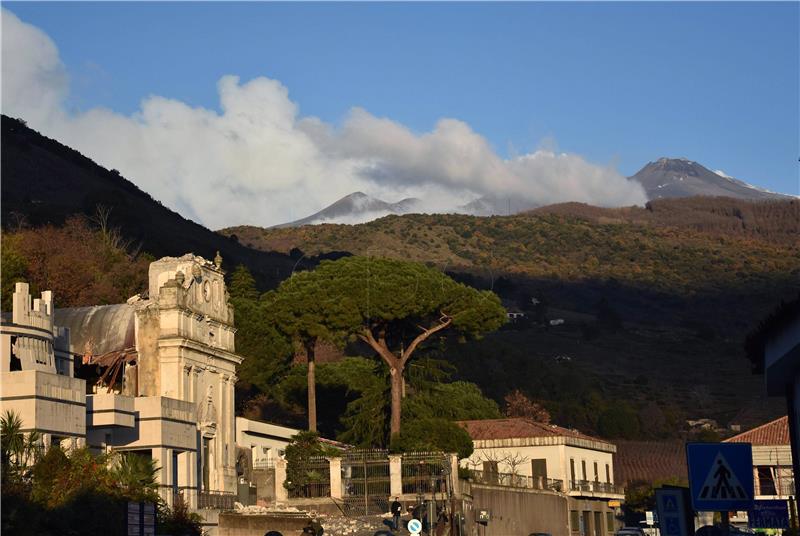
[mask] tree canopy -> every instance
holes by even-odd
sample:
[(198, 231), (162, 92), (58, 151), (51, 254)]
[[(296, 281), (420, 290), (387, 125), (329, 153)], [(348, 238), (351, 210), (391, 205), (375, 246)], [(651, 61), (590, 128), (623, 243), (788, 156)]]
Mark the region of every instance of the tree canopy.
[(498, 297), (490, 291), (480, 291), (457, 282), (438, 270), (419, 263), (364, 257), (348, 257), (333, 261), (324, 261), (309, 276), (321, 282), (318, 288), (326, 293), (324, 297), (317, 295), (316, 300), (336, 305), (338, 314), (333, 316), (344, 326), (348, 326), (351, 333), (371, 347), (389, 368), (391, 383), (391, 434), (400, 433), (403, 384), (403, 374), (409, 360), (416, 350), (436, 334), (448, 329), (457, 333), (463, 338), (480, 336), (501, 326), (506, 320), (505, 312)]
[(318, 341), (325, 341), (341, 347), (347, 339), (348, 332), (356, 321), (353, 310), (330, 289), (331, 282), (314, 271), (294, 273), (291, 277), (280, 284), (277, 290), (266, 293), (262, 300), (275, 323), (275, 327), (287, 336), (292, 342), (296, 356), (304, 355), (308, 364), (307, 374), (308, 394), (308, 430), (317, 431), (315, 363), (315, 351)]

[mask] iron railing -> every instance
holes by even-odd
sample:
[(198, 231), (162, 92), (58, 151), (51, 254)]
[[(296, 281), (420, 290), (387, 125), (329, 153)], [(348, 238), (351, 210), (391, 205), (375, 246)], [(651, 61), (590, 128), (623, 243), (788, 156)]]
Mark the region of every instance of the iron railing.
[(624, 494), (624, 487), (611, 483), (597, 481), (581, 480), (570, 480), (570, 491), (598, 493), (615, 494)]
[(238, 497), (234, 492), (212, 491), (200, 491), (198, 494), (198, 508), (203, 509), (211, 509), (230, 510), (234, 509), (234, 503)]
[(286, 486), (288, 490), (288, 494), (290, 498), (309, 498), (330, 497), (331, 493), (330, 484), (330, 469), (329, 460), (324, 457), (312, 457), (304, 463), (302, 467), (296, 472), (301, 481), (293, 483), (287, 477)]
[(364, 516), (384, 513), (389, 510), (390, 478), (388, 451), (379, 449), (353, 449), (344, 453), (342, 460), (343, 509), (346, 515), (355, 516)]
[(447, 482), (450, 471), (449, 458), (441, 452), (437, 453), (416, 452), (403, 454), (401, 463), (402, 479), (402, 493), (407, 494), (442, 493), (447, 491)]
[(563, 492), (563, 481), (558, 479), (553, 479), (541, 477), (532, 477), (524, 475), (519, 475), (511, 473), (500, 473), (472, 470), (471, 473), (472, 480), (476, 483), (518, 488)]

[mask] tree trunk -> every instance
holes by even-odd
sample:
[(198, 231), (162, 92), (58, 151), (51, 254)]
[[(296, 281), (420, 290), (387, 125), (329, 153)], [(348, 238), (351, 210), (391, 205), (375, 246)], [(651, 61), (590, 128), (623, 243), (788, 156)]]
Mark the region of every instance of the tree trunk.
[(391, 411), (390, 438), (400, 433), (401, 425), (401, 415), (403, 383), (403, 370), (400, 368), (390, 367), (391, 383)]
[(385, 331), (379, 329), (377, 339), (369, 326), (365, 327), (358, 337), (372, 347), (389, 367), (391, 376), (391, 407), (390, 438), (400, 433), (402, 401), (405, 389), (403, 374), (406, 364), (417, 347), (433, 334), (446, 328), (452, 323), (452, 318), (443, 314), (438, 324), (430, 328), (421, 328), (422, 332), (398, 355), (389, 350), (386, 340)]
[(317, 431), (316, 393), (315, 378), (315, 341), (310, 342), (305, 345), (308, 368), (307, 379), (308, 403), (308, 429), (313, 432)]

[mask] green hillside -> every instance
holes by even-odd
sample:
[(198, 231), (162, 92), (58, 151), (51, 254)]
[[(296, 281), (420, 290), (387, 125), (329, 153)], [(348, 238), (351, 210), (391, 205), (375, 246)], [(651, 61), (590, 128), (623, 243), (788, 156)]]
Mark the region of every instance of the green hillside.
[[(581, 214), (537, 212), (509, 217), (479, 217), (459, 215), (420, 215), (390, 216), (362, 225), (323, 225), (275, 229), (236, 227), (221, 231), (224, 235), (235, 236), (241, 244), (266, 251), (290, 252), (294, 247), (310, 255), (339, 250), (357, 254), (409, 259), (436, 264), (447, 270), (465, 271), (483, 275), (515, 275), (571, 281), (598, 279), (608, 279), (665, 291), (686, 292), (765, 284), (800, 275), (800, 201), (768, 203), (769, 213), (758, 216), (748, 232), (738, 232), (714, 221), (713, 200), (709, 200), (707, 230), (699, 230), (697, 221), (682, 226), (661, 224), (657, 219), (590, 218)], [(739, 207), (751, 208), (755, 203), (725, 200)], [(742, 221), (734, 214), (722, 220)], [(778, 237), (771, 227), (784, 230)], [(671, 201), (673, 207), (681, 206), (679, 201)], [(644, 216), (651, 211), (640, 209)], [(669, 221), (669, 212), (662, 219)]]

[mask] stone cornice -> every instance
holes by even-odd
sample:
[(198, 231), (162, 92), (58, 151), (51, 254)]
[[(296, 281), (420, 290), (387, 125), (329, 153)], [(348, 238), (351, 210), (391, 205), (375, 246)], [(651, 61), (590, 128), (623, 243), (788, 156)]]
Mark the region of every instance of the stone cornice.
[(555, 446), (562, 445), (588, 449), (602, 452), (615, 453), (617, 449), (615, 445), (603, 441), (586, 439), (566, 436), (553, 436), (549, 437), (535, 437), (513, 438), (482, 440), (473, 440), (475, 449), (500, 448), (512, 448), (542, 446)]
[(172, 336), (159, 339), (158, 344), (160, 348), (177, 348), (184, 347), (212, 357), (238, 365), (243, 361), (244, 357), (220, 348), (211, 346), (178, 336)]

